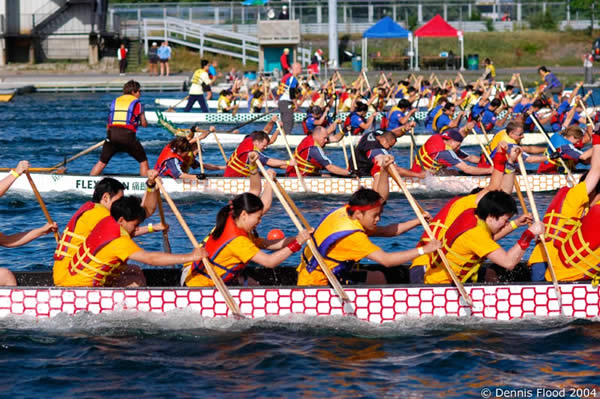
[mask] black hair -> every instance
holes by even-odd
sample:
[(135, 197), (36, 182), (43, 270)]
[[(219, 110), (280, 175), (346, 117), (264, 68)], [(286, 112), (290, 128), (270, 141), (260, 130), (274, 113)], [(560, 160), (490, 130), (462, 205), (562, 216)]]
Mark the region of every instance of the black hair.
[(209, 64), (208, 60), (204, 59), (202, 59), (201, 62), (201, 68), (203, 68), (207, 65)]
[(471, 84), (467, 84), (465, 87), (465, 89), (469, 91), (473, 90), (473, 85)]
[(134, 80), (130, 80), (124, 84), (123, 90), (123, 94), (132, 94), (132, 93), (140, 91), (141, 88), (140, 83)]
[(101, 180), (96, 184), (93, 195), (92, 200), (95, 203), (100, 203), (102, 196), (106, 193), (108, 193), (111, 199), (121, 191), (125, 191), (125, 186), (120, 182), (114, 178), (106, 177)]
[(228, 218), (231, 213), (232, 219), (237, 219), (243, 211), (250, 214), (260, 211), (265, 207), (261, 199), (257, 196), (251, 193), (242, 193), (234, 198), (231, 203), (223, 207), (218, 213), (216, 219), (216, 224), (211, 234), (213, 239), (218, 239), (223, 233)]
[(430, 84), (429, 80), (423, 80), (422, 83), (422, 85), (427, 86), (431, 85)]
[(549, 72), (549, 70), (544, 66), (542, 66), (538, 68), (538, 71)]
[(508, 91), (509, 90), (515, 89), (514, 88), (514, 86), (512, 85), (506, 85), (505, 89)]
[(411, 88), (410, 86), (407, 90), (407, 93), (410, 93), (417, 92), (417, 89), (411, 86)]
[(359, 101), (356, 105), (355, 111), (358, 112), (364, 112), (368, 111), (368, 105), (364, 103), (360, 102)]
[(501, 103), (500, 99), (496, 98), (495, 98), (490, 102), (490, 106), (494, 107), (498, 107), (502, 104)]
[(469, 194), (477, 194), (483, 190), (485, 188), (481, 187), (476, 187), (470, 191)]
[[(349, 200), (348, 204), (351, 206), (363, 206), (373, 204), (381, 200), (382, 198), (379, 193), (371, 189), (361, 188), (353, 193)], [(354, 214), (354, 210), (348, 209), (347, 210), (348, 215), (351, 216)]]
[(517, 213), (516, 203), (512, 196), (500, 190), (496, 190), (489, 192), (482, 197), (477, 206), (475, 213), (480, 219), (484, 220), (489, 216), (496, 218), (498, 218), (504, 215), (513, 215)]
[(541, 108), (545, 107), (544, 106), (544, 102), (538, 99), (533, 102), (532, 107)]
[(261, 130), (258, 130), (251, 133), (250, 136), (251, 137), (253, 141), (262, 141), (266, 140), (269, 141), (270, 139), (268, 134)]
[(403, 109), (410, 108), (411, 106), (411, 102), (406, 99), (400, 99), (398, 103), (397, 107)]
[(455, 107), (453, 103), (448, 101), (444, 106), (444, 110), (450, 110)]
[(113, 218), (118, 221), (122, 216), (127, 222), (136, 220), (142, 223), (146, 217), (146, 212), (141, 205), (141, 199), (137, 197), (133, 196), (124, 196), (113, 203), (111, 207), (110, 213)]
[(191, 144), (186, 137), (177, 137), (170, 141), (169, 145), (174, 152), (177, 153), (186, 153), (192, 151), (192, 146)]

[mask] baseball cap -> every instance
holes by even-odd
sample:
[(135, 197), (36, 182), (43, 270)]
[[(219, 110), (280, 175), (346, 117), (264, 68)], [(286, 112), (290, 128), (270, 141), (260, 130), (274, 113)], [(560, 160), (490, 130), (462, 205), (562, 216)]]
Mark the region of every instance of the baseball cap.
[(462, 143), (462, 142), (464, 138), (457, 129), (449, 129), (442, 134), (442, 138), (456, 141), (460, 143)]

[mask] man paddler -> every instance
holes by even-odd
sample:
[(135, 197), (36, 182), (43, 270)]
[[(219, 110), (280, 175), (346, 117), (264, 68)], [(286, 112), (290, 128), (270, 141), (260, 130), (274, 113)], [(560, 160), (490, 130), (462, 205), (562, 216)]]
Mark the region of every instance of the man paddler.
[[(47, 223), (43, 226), (32, 230), (8, 235), (0, 232), (0, 246), (8, 248), (12, 248), (22, 246), (34, 240), (51, 232), (57, 231), (58, 227), (56, 223)], [(7, 176), (0, 181), (0, 197), (4, 195), (16, 180), (25, 172), (29, 169), (29, 162), (24, 160), (19, 162), (15, 168), (11, 170)], [(17, 282), (13, 273), (8, 268), (0, 267), (0, 286), (16, 286)]]
[(439, 109), (432, 119), (432, 131), (435, 133), (443, 133), (446, 129), (457, 128), (460, 124), (460, 122), (464, 114), (464, 111), (461, 111), (454, 119), (455, 109), (456, 111), (455, 105), (451, 102), (447, 102), (443, 107)]
[(287, 135), (292, 134), (292, 130), (294, 123), (294, 110), (300, 105), (301, 95), (300, 83), (299, 82), (298, 77), (302, 72), (301, 64), (295, 62), (291, 68), (291, 72), (285, 74), (282, 78), (278, 88), (278, 96), (279, 94), (278, 106), (283, 127)]
[[(158, 158), (154, 167), (161, 177), (170, 177), (176, 179), (185, 179), (200, 180), (206, 178), (206, 175), (189, 173), (190, 168), (198, 168), (200, 164), (196, 161), (195, 156), (197, 150), (197, 145), (193, 145), (187, 137), (177, 137), (169, 142), (162, 150)], [(203, 163), (204, 170), (225, 170), (225, 166), (221, 166), (208, 163)]]
[(408, 130), (414, 126), (414, 124), (408, 124), (411, 122), (410, 119), (416, 112), (418, 108), (411, 108), (411, 103), (406, 99), (400, 99), (398, 104), (391, 108), (387, 115), (387, 120), (388, 120), (386, 129), (391, 131), (398, 136), (402, 135)]
[(137, 287), (146, 285), (146, 281), (140, 266), (127, 264), (129, 260), (155, 266), (164, 266), (196, 261), (207, 255), (206, 250), (202, 247), (195, 248), (192, 252), (185, 254), (175, 254), (160, 252), (150, 252), (142, 249), (131, 238), (146, 217), (146, 211), (141, 205), (141, 199), (128, 195), (113, 202), (110, 211), (110, 215), (100, 220), (86, 238), (74, 252), (67, 269), (68, 273), (61, 285), (66, 286), (91, 287)]
[(117, 153), (126, 152), (139, 162), (140, 166), (140, 176), (147, 176), (149, 168), (147, 157), (143, 147), (136, 136), (138, 126), (147, 127), (147, 122), (144, 113), (144, 109), (139, 99), (141, 95), (141, 86), (137, 81), (131, 80), (123, 86), (123, 95), (114, 100), (111, 105), (108, 119), (107, 130), (107, 137), (104, 143), (99, 160), (90, 172), (92, 176), (100, 175), (112, 157)]
[[(320, 176), (323, 169), (333, 174), (343, 176), (349, 176), (351, 172), (334, 164), (325, 154), (323, 150), (324, 146), (328, 143), (329, 133), (324, 127), (318, 126), (313, 129), (311, 134), (304, 138), (297, 147), (294, 153), (294, 158), (300, 172), (303, 176)], [(286, 171), (286, 176), (293, 177), (297, 176), (295, 167), (289, 166)]]
[(480, 167), (469, 165), (465, 161), (476, 163), (479, 161), (479, 157), (465, 153), (460, 148), (462, 142), (464, 137), (458, 129), (450, 129), (441, 134), (435, 134), (430, 137), (419, 150), (413, 162), (411, 170), (416, 173), (427, 172), (434, 174), (439, 173), (440, 170), (453, 167), (469, 175), (484, 175), (492, 173), (491, 167)]
[(552, 152), (552, 148), (547, 147), (546, 152), (551, 155), (556, 154), (556, 157), (550, 156), (538, 166), (538, 173), (566, 173), (566, 172), (557, 158), (562, 158), (569, 170), (573, 170), (579, 162), (587, 163), (591, 159), (592, 149), (584, 151), (581, 150), (585, 142), (589, 142), (590, 133), (593, 127), (588, 126), (586, 134), (579, 126), (573, 125), (565, 129), (552, 135), (550, 141), (555, 149), (555, 152)]
[[(583, 175), (579, 183), (573, 187), (564, 187), (559, 190), (549, 205), (543, 218), (548, 251), (558, 280), (571, 281), (584, 277), (579, 269), (572, 266), (582, 260), (575, 255), (570, 259), (575, 261), (570, 263), (567, 257), (560, 258), (559, 251), (569, 246), (572, 253), (578, 247), (580, 251), (590, 251), (590, 247), (585, 248), (585, 242), (574, 236), (582, 232), (581, 226), (574, 226), (586, 213), (590, 207), (600, 201), (600, 189), (599, 185), (600, 177), (600, 131), (596, 130), (592, 138), (593, 143), (590, 170)], [(534, 249), (527, 263), (531, 268), (531, 275), (532, 281), (551, 281), (550, 273), (546, 270), (548, 260), (544, 257), (540, 243)], [(565, 233), (565, 228), (569, 224), (569, 237), (576, 240), (570, 242)], [(588, 218), (585, 226), (589, 226), (592, 219)], [(599, 219), (595, 219), (596, 231)], [(577, 247), (572, 247), (575, 242)]]
[[(65, 228), (54, 254), (53, 278), (56, 286), (67, 286), (70, 278), (68, 267), (75, 252), (100, 221), (110, 215), (111, 207), (115, 201), (123, 197), (125, 188), (123, 184), (112, 178), (104, 178), (96, 184), (93, 195), (92, 200), (84, 203), (72, 217)], [(155, 210), (157, 205), (158, 193), (155, 189), (157, 172), (151, 169), (146, 184), (147, 189), (142, 202), (148, 218)], [(140, 235), (156, 231), (163, 231), (169, 227), (161, 224), (154, 225), (150, 224), (147, 226), (138, 228), (134, 235)]]

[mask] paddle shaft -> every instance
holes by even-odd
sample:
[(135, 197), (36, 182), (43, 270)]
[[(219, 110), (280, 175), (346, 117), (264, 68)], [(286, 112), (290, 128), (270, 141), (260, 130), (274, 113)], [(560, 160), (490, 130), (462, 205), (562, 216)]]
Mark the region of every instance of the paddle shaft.
[(219, 138), (218, 139), (218, 134), (215, 132), (213, 132), (215, 139), (216, 142), (223, 157), (225, 163), (226, 165), (228, 160), (226, 154), (222, 145)]
[[(42, 198), (32, 178), (29, 173), (29, 171), (24, 171), (25, 174), (30, 184), (36, 198), (45, 216), (48, 223), (52, 224), (54, 223)], [(58, 232), (54, 232), (55, 239), (58, 244), (60, 238)]]
[(351, 129), (348, 132), (349, 143), (351, 154), (352, 162), (354, 170), (358, 170), (357, 163), (356, 155), (353, 143)]
[[(319, 253), (313, 240), (309, 238), (307, 244), (318, 263), (321, 269), (326, 276), (333, 289), (343, 302), (350, 303), (350, 299), (341, 286), (339, 282), (333, 273), (326, 264), (320, 253)], [(303, 226), (285, 198), (277, 185), (273, 181), (266, 171), (259, 159), (256, 163), (264, 177), (268, 182), (292, 221), (299, 232), (305, 228)]]
[[(166, 222), (163, 205), (162, 198), (159, 191), (158, 204), (158, 205), (160, 220), (163, 226), (166, 227)], [(172, 252), (170, 244), (168, 237), (168, 231), (163, 229), (162, 233), (163, 241), (163, 245), (165, 252), (170, 253)]]
[(478, 143), (484, 155), (488, 161), (491, 166), (493, 166), (493, 162), (490, 155), (485, 147), (475, 129), (472, 129), (472, 131), (477, 140)]
[[(420, 210), (420, 207), (406, 186), (404, 182), (398, 173), (393, 164), (386, 168), (393, 179), (400, 187), (429, 238), (432, 240), (436, 239), (435, 236)], [(469, 306), (473, 307), (473, 302), (463, 285), (454, 272), (441, 248), (436, 250), (445, 267), (447, 272), (451, 278), (462, 297)]]
[(52, 170), (60, 168), (60, 167), (65, 165), (69, 162), (71, 162), (76, 159), (91, 152), (100, 147), (104, 144), (105, 140), (103, 138), (103, 140), (84, 150), (80, 152), (68, 159), (57, 164), (48, 170)]
[[(278, 120), (276, 122), (277, 127), (281, 134), (284, 141), (285, 146), (290, 158), (290, 161), (294, 161), (294, 156), (289, 145), (285, 131), (281, 126)], [(297, 175), (297, 177), (302, 187), (305, 192), (309, 192), (305, 182), (298, 165), (295, 162), (294, 169)]]
[(588, 113), (587, 114), (586, 108), (582, 100), (579, 100), (579, 103), (582, 108), (583, 111), (586, 116), (587, 122), (588, 120), (588, 125), (593, 127), (594, 125), (594, 124), (591, 118)]
[[(548, 269), (550, 273), (561, 311), (562, 314), (562, 298), (559, 285), (558, 284), (551, 258), (547, 247), (544, 234), (541, 234), (540, 237), (542, 250), (547, 261)], [(533, 193), (527, 178), (527, 173), (521, 153), (518, 157), (518, 162), (521, 173), (524, 178), (524, 182), (532, 213), (534, 221), (539, 222), (540, 218), (537, 209), (533, 195)]]
[[(350, 169), (349, 159), (348, 156), (345, 143), (346, 137), (347, 136), (343, 135), (340, 141), (340, 142), (342, 146), (344, 158), (346, 166), (346, 169)], [(343, 133), (343, 131), (340, 125), (338, 123), (338, 127), (341, 133)]]
[[(212, 264), (206, 256), (202, 260), (205, 268), (218, 291), (221, 293), (229, 309), (235, 316), (242, 317), (243, 316), (237, 304), (234, 300), (221, 278), (215, 271)], [(168, 193), (165, 189), (159, 179), (156, 183), (170, 207), (193, 246), (196, 248), (201, 247), (192, 233), (180, 212)]]
[(167, 111), (168, 112), (169, 112), (173, 110), (178, 106), (184, 101), (188, 100), (189, 98), (189, 96), (187, 96), (185, 97), (179, 101), (174, 105), (173, 106), (168, 108)]
[[(204, 174), (204, 168), (203, 161), (202, 150), (199, 138), (197, 141), (198, 155), (198, 160), (202, 174)], [(197, 136), (196, 136), (197, 138), (199, 137)]]
[[(52, 167), (45, 168), (47, 167), (31, 168), (32, 167), (28, 168), (29, 173), (30, 172), (50, 172), (55, 170), (57, 168), (50, 168)], [(0, 168), (0, 172), (8, 172), (14, 169), (15, 168)]]

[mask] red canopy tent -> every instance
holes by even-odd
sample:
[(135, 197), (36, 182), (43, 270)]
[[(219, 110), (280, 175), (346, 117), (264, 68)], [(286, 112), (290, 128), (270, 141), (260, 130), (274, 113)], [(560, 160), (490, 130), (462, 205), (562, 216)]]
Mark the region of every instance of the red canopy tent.
[(460, 45), (461, 65), (460, 69), (464, 71), (464, 40), (462, 31), (457, 30), (449, 24), (438, 14), (429, 21), (414, 32), (415, 42), (415, 69), (419, 71), (418, 60), (418, 41), (419, 37), (458, 37)]

